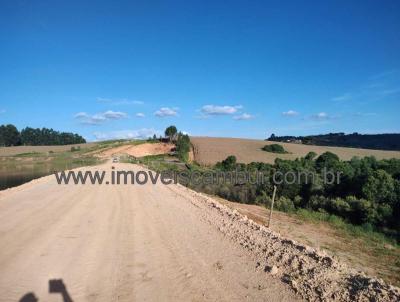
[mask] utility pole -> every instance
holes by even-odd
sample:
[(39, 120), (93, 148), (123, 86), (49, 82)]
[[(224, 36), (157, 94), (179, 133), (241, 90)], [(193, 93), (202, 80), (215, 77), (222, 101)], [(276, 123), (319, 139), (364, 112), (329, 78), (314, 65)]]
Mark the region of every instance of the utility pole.
[(269, 219), (267, 227), (270, 227), (272, 218), (272, 214), (274, 205), (274, 203), (276, 192), (277, 187), (274, 185), (272, 198), (270, 210)]

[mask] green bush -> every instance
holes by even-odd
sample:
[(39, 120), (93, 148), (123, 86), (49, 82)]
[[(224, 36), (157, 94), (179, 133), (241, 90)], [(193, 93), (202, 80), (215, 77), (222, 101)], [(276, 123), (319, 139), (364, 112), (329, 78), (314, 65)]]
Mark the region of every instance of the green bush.
[(320, 155), (316, 160), (316, 164), (317, 168), (322, 169), (322, 168), (331, 169), (335, 168), (335, 167), (339, 162), (340, 161), (338, 156), (337, 155), (333, 153), (328, 151)]
[(176, 142), (176, 151), (178, 158), (184, 162), (187, 162), (189, 159), (189, 154), (191, 147), (190, 139), (188, 135), (183, 135), (182, 133), (178, 133), (178, 138)]
[(237, 160), (235, 156), (233, 155), (231, 155), (226, 158), (226, 159), (221, 162), (218, 162), (216, 165), (216, 167), (224, 171), (228, 171), (235, 170), (236, 166), (236, 162)]
[(372, 202), (365, 199), (359, 199), (353, 196), (349, 196), (345, 198), (351, 209), (350, 213), (349, 214), (349, 218), (352, 223), (359, 224), (363, 224), (368, 222), (373, 223), (375, 223), (376, 219), (376, 211), (374, 207), (373, 206)]
[(272, 144), (270, 145), (266, 145), (261, 149), (268, 152), (277, 153), (281, 154), (288, 153), (284, 148), (282, 145), (276, 144)]
[(335, 214), (342, 217), (347, 217), (351, 209), (349, 204), (344, 200), (340, 198), (336, 197), (338, 198), (330, 199), (328, 201), (328, 208), (327, 210), (331, 213)]
[(314, 152), (312, 151), (308, 153), (305, 157), (305, 159), (310, 161), (313, 160), (314, 160), (314, 158), (318, 155)]
[(391, 175), (383, 170), (379, 169), (368, 176), (367, 180), (363, 187), (362, 191), (364, 195), (367, 199), (375, 201), (378, 203), (390, 203), (395, 200), (396, 196), (395, 195), (395, 183)]
[(275, 202), (275, 203), (274, 207), (278, 210), (285, 212), (292, 212), (296, 209), (295, 208), (293, 201), (283, 196), (280, 196)]

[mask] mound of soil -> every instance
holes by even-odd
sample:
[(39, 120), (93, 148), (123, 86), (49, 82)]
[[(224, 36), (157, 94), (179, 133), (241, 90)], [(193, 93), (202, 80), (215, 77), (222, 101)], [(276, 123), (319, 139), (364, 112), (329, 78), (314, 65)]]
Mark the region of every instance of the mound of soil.
[(143, 143), (145, 144), (133, 145), (126, 145), (106, 150), (101, 153), (101, 156), (108, 157), (118, 154), (125, 154), (136, 157), (142, 157), (152, 155), (168, 154), (176, 147), (172, 144), (168, 143)]

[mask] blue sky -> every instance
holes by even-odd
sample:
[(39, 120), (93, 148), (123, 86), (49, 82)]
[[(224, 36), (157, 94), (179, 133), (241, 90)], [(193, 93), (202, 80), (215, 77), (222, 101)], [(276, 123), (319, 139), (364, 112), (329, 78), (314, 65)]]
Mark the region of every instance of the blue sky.
[(143, 136), (163, 132), (166, 126), (174, 123), (179, 129), (194, 135), (264, 138), (273, 133), (277, 135), (301, 135), (331, 132), (354, 132), (367, 133), (400, 132), (398, 117), (400, 106), (400, 1), (232, 1), (47, 1), (0, 1), (0, 124), (13, 123), (20, 129), (24, 127), (50, 127), (56, 130), (78, 132), (89, 140)]

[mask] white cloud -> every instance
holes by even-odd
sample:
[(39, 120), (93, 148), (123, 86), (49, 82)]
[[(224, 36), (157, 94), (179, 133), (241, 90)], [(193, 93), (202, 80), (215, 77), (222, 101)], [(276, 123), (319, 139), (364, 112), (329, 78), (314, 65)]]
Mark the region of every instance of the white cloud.
[(98, 97), (97, 100), (98, 102), (102, 103), (106, 103), (112, 105), (141, 105), (145, 103), (142, 101), (137, 100), (121, 99), (111, 99)]
[(88, 114), (85, 112), (80, 112), (76, 114), (75, 114), (74, 118), (78, 120), (80, 123), (90, 125), (97, 125), (105, 122), (111, 120), (116, 120), (120, 119), (125, 118), (127, 117), (127, 113), (109, 110), (102, 113), (98, 113), (93, 115)]
[(79, 112), (75, 114), (74, 117), (75, 118), (79, 119), (80, 118), (85, 118), (89, 116), (86, 112)]
[(232, 106), (224, 105), (226, 106), (212, 105), (206, 105), (201, 108), (201, 112), (205, 115), (229, 115), (237, 113), (238, 111), (239, 110), (243, 108), (241, 105), (236, 106)]
[(348, 93), (344, 93), (343, 95), (337, 96), (332, 98), (333, 101), (347, 101), (351, 99), (352, 99), (353, 95), (352, 97), (352, 94)]
[(139, 118), (144, 118), (145, 116), (145, 114), (140, 112), (138, 113), (136, 113), (135, 116)]
[(327, 113), (323, 112), (322, 112), (312, 115), (311, 116), (312, 119), (317, 120), (326, 120), (330, 118), (330, 117)]
[(299, 114), (299, 113), (293, 110), (289, 110), (285, 112), (282, 112), (282, 115), (285, 116), (291, 117), (298, 116)]
[(73, 117), (78, 120), (81, 124), (94, 125), (100, 124), (106, 121), (106, 118), (100, 114), (90, 115), (85, 112), (79, 112)]
[(165, 117), (172, 116), (176, 116), (178, 115), (177, 110), (177, 108), (176, 108), (163, 107), (158, 110), (154, 112), (154, 115), (158, 117)]
[(103, 117), (107, 119), (120, 119), (125, 118), (127, 117), (127, 113), (115, 111), (109, 110), (102, 114)]
[(117, 139), (144, 139), (150, 137), (151, 137), (155, 134), (157, 136), (161, 135), (162, 132), (151, 128), (141, 128), (143, 129), (131, 130), (122, 130), (106, 132), (94, 132), (93, 134), (95, 138), (96, 141), (106, 140)]
[(246, 113), (242, 113), (244, 114), (237, 115), (232, 118), (235, 120), (249, 120), (254, 118), (254, 116), (250, 114)]

